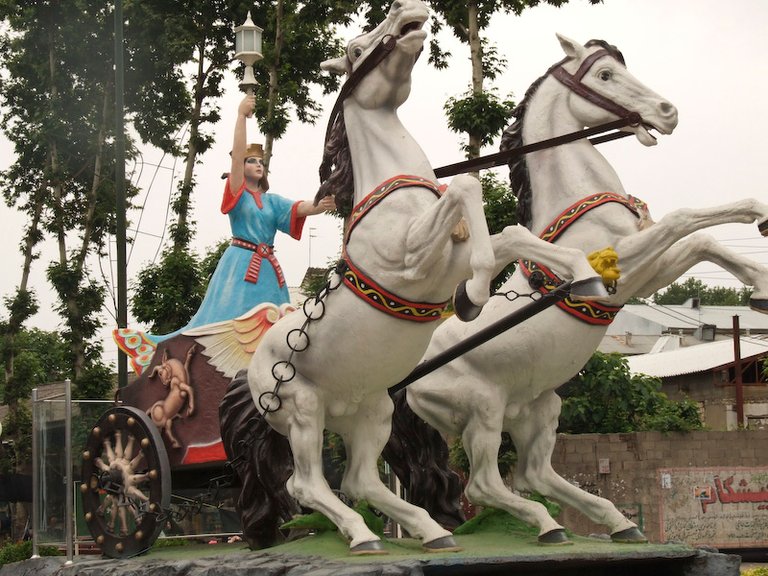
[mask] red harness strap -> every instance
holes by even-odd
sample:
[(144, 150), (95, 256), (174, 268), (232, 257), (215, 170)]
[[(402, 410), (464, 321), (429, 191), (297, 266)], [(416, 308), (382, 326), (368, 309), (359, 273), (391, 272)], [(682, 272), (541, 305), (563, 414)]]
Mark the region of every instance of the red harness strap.
[(246, 282), (257, 283), (262, 261), (265, 258), (272, 264), (277, 278), (278, 285), (282, 288), (285, 284), (285, 279), (280, 264), (275, 256), (273, 247), (264, 243), (255, 244), (239, 238), (233, 237), (231, 240), (231, 245), (246, 249), (253, 251), (253, 255), (249, 263), (244, 279)]
[(361, 219), (389, 194), (398, 188), (415, 186), (428, 189), (440, 198), (440, 188), (429, 180), (417, 176), (401, 175), (385, 181), (359, 202), (353, 209), (345, 235), (342, 257), (346, 265), (343, 275), (343, 282), (354, 294), (372, 306), (388, 314), (401, 319), (419, 322), (427, 322), (441, 319), (451, 302), (429, 303), (415, 302), (402, 298), (387, 290), (372, 280), (370, 276), (352, 262), (346, 249), (352, 232)]
[[(583, 215), (591, 210), (607, 203), (618, 203), (624, 206), (637, 217), (641, 218), (641, 212), (646, 210), (646, 204), (641, 200), (632, 196), (625, 197), (609, 192), (604, 192), (587, 197), (575, 203), (553, 220), (539, 236), (549, 242), (554, 242), (572, 224)], [(569, 296), (555, 304), (561, 309), (586, 323), (596, 325), (609, 325), (623, 306), (611, 306), (573, 299)], [(564, 281), (546, 267), (535, 262), (520, 259), (519, 262), (521, 270), (528, 280), (535, 272), (541, 279), (541, 284), (535, 287), (542, 294), (549, 293)]]

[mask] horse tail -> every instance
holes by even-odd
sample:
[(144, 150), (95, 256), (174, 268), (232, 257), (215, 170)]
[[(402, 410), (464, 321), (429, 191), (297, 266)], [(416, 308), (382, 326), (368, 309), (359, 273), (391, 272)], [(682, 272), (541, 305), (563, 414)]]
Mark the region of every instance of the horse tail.
[(287, 439), (272, 428), (258, 411), (248, 384), (246, 370), (241, 370), (231, 382), (219, 406), (219, 414), (221, 435), (229, 462), (240, 481), (242, 489), (236, 504), (236, 509), (241, 519), (243, 535), (250, 547), (255, 549), (268, 547), (280, 542), (285, 538), (278, 528), (301, 511), (297, 503), (287, 492), (286, 482), (293, 472), (293, 461), (291, 449)]
[(448, 447), (440, 433), (415, 414), (406, 401), (406, 390), (401, 390), (392, 397), (395, 407), (392, 424), (392, 434), (382, 454), (407, 490), (408, 501), (426, 510), (435, 521), (448, 530), (453, 530), (465, 521), (460, 501), (463, 488), (460, 477), (448, 467)]

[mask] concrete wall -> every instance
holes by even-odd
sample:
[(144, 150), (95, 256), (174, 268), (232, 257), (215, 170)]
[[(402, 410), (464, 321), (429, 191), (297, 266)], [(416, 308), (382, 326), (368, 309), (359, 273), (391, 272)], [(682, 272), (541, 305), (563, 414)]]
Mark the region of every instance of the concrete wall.
[[(552, 459), (554, 469), (569, 481), (592, 493), (609, 499), (640, 525), (650, 541), (683, 540), (691, 544), (706, 544), (723, 548), (768, 547), (768, 430), (749, 430), (747, 431), (674, 433), (664, 434), (656, 432), (616, 434), (559, 435)], [(606, 528), (594, 524), (576, 510), (565, 508), (558, 521), (577, 534), (606, 533)]]

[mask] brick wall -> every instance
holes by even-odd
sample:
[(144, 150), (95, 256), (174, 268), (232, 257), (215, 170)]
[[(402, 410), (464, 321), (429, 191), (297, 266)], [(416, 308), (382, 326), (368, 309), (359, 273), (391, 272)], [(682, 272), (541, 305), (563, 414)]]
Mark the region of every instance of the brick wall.
[[(653, 543), (669, 539), (670, 516), (675, 508), (663, 504), (673, 492), (664, 489), (661, 475), (665, 469), (674, 469), (675, 487), (685, 488), (682, 495), (694, 494), (683, 481), (687, 475), (695, 485), (711, 486), (713, 477), (719, 474), (723, 476), (750, 472), (753, 468), (768, 467), (768, 431), (764, 430), (744, 431), (699, 431), (685, 434), (652, 432), (624, 434), (559, 435), (552, 459), (553, 468), (569, 481), (590, 492), (609, 499), (642, 526), (645, 534)], [(747, 525), (746, 531), (763, 538), (763, 529), (768, 536), (768, 501), (753, 501), (768, 495), (768, 478), (757, 476), (757, 483), (753, 486), (743, 479), (741, 490), (755, 495), (750, 504), (738, 504), (729, 502), (712, 504), (708, 509), (690, 496), (691, 513), (697, 516), (688, 523), (702, 526), (720, 514), (718, 533), (715, 537), (711, 526), (708, 532), (692, 533), (685, 539), (725, 547), (749, 546), (763, 540), (745, 540), (735, 532)], [(606, 529), (593, 523), (577, 511), (565, 507), (558, 521), (576, 534), (605, 533)], [(713, 488), (707, 497), (718, 497)], [(667, 518), (667, 525), (662, 527), (663, 515)], [(701, 481), (706, 470), (711, 475)]]

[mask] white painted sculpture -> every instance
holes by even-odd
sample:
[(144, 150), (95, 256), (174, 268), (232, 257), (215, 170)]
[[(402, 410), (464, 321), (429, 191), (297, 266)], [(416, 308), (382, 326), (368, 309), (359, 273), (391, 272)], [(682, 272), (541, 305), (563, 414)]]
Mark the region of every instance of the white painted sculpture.
[[(420, 0), (395, 1), (385, 21), (374, 30), (350, 41), (345, 57), (323, 64), (327, 70), (353, 75), (383, 45), (389, 53), (363, 77), (343, 102), (340, 127), (345, 126), (354, 179), (354, 209), (347, 221), (344, 256), (347, 264), (329, 281), (329, 289), (302, 309), (279, 320), (264, 336), (251, 361), (247, 377), (254, 400), (272, 427), (288, 438), (294, 457), (294, 471), (287, 484), (288, 492), (304, 506), (318, 510), (332, 520), (349, 541), (352, 554), (382, 553), (381, 539), (365, 526), (362, 518), (332, 493), (323, 475), (321, 452), (324, 427), (342, 435), (348, 455), (342, 489), (352, 499), (364, 499), (400, 524), (430, 551), (456, 550), (452, 536), (422, 510), (398, 498), (378, 479), (377, 460), (388, 438), (393, 407), (386, 389), (407, 375), (423, 355), (434, 330), (458, 282), (470, 278), (459, 292), (468, 296), (469, 308), (485, 304), (489, 296), (489, 282), (499, 259), (504, 263), (523, 256), (546, 263), (574, 282), (584, 297), (606, 296), (602, 285), (581, 251), (557, 247), (538, 239), (522, 226), (511, 226), (494, 239), (495, 256), (485, 223), (479, 182), (472, 176), (455, 177), (445, 191), (439, 191), (427, 157), (397, 117), (397, 108), (409, 97), (411, 72), (427, 34), (422, 28), (429, 12)], [(467, 242), (453, 243), (450, 233), (463, 217), (471, 233)], [(342, 184), (333, 191), (341, 207)]]
[[(587, 139), (533, 153), (512, 163), (512, 181), (522, 209), (521, 223), (560, 246), (576, 248), (589, 253), (612, 245), (618, 254), (621, 277), (603, 308), (568, 299), (563, 309), (554, 306), (415, 382), (407, 390), (407, 403), (420, 416), (443, 433), (461, 437), (472, 468), (465, 493), (472, 503), (503, 509), (540, 529), (540, 542), (566, 543), (565, 531), (540, 504), (516, 495), (504, 485), (496, 462), (503, 430), (509, 433), (519, 454), (514, 476), (515, 490), (535, 491), (562, 504), (573, 506), (595, 522), (608, 527), (615, 541), (632, 542), (646, 541), (642, 534), (611, 502), (573, 486), (554, 471), (551, 465), (561, 401), (554, 390), (575, 375), (593, 354), (618, 308), (632, 296), (646, 297), (675, 280), (697, 262), (710, 261), (722, 266), (745, 284), (755, 287), (750, 306), (762, 312), (768, 311), (768, 268), (735, 253), (697, 230), (724, 223), (757, 223), (764, 236), (768, 230), (768, 206), (750, 198), (712, 208), (680, 209), (653, 223), (644, 204), (628, 195), (610, 164)], [(502, 148), (513, 148), (600, 124), (632, 112), (640, 113), (643, 122), (631, 129), (643, 146), (657, 143), (648, 128), (669, 135), (677, 125), (678, 113), (674, 106), (643, 85), (628, 72), (618, 51), (603, 42), (591, 42), (585, 47), (559, 35), (566, 58), (531, 87), (515, 113), (516, 122), (506, 130)], [(472, 324), (450, 319), (438, 328), (424, 358), (428, 359), (526, 304), (524, 297), (513, 300), (495, 295)], [(505, 284), (499, 292), (531, 293), (531, 287), (522, 269), (534, 270), (535, 265), (525, 263)], [(544, 275), (544, 285), (553, 283)]]

